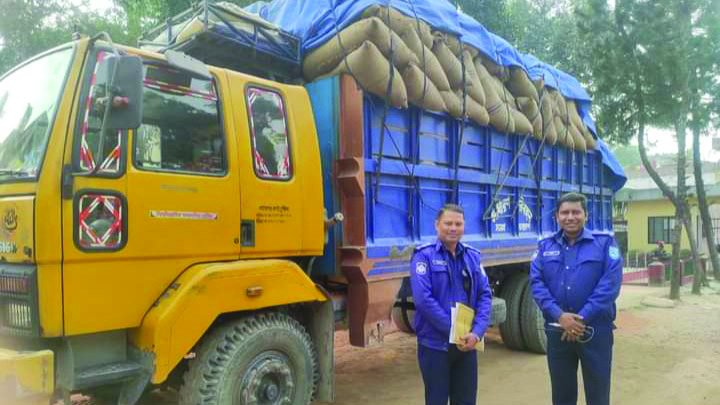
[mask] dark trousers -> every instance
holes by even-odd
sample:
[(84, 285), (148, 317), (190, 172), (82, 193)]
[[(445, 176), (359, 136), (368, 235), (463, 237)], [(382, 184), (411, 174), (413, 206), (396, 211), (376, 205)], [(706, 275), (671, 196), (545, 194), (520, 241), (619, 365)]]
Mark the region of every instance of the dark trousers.
[(418, 344), (418, 360), (425, 387), (425, 405), (446, 405), (449, 397), (451, 405), (475, 405), (477, 390), (477, 351), (463, 352), (459, 351), (455, 345), (450, 345), (447, 352), (426, 347)]
[(602, 330), (598, 328), (590, 341), (585, 343), (570, 343), (561, 341), (562, 332), (555, 329), (550, 328), (546, 333), (548, 338), (547, 351), (547, 356), (552, 388), (553, 405), (576, 405), (578, 396), (577, 371), (579, 361), (581, 365), (587, 405), (609, 405), (610, 401), (611, 367), (612, 359), (613, 331), (609, 328)]

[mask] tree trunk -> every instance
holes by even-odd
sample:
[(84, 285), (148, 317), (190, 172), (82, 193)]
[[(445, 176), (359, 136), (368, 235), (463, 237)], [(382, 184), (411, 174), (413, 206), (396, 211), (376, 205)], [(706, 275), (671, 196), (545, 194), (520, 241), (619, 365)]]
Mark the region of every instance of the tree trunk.
[[(678, 102), (678, 113), (675, 120), (675, 126), (677, 145), (677, 185), (676, 192), (678, 203), (676, 206), (676, 229), (680, 231), (676, 235), (678, 250), (678, 254), (680, 249), (682, 236), (682, 226), (686, 224), (686, 228), (689, 241), (692, 230), (687, 226), (690, 214), (687, 210), (686, 169), (686, 136), (687, 116), (688, 106)], [(687, 81), (685, 81), (685, 86), (687, 89)], [(694, 246), (690, 245), (692, 251)]]
[(703, 177), (702, 176), (702, 167), (699, 138), (701, 131), (693, 113), (693, 153), (694, 175), (696, 186), (696, 192), (698, 200), (698, 206), (700, 213), (702, 225), (702, 230), (706, 241), (715, 279), (720, 281), (720, 260), (715, 242), (715, 236), (706, 195)]
[[(692, 23), (688, 1), (681, 0), (672, 4), (673, 12), (677, 15), (678, 37), (676, 43), (678, 55), (677, 63), (670, 72), (670, 86), (676, 95), (673, 99), (674, 103), (674, 122), (677, 144), (677, 183), (676, 194), (677, 198), (676, 209), (676, 220), (682, 223), (676, 223), (676, 229), (684, 224), (687, 232), (694, 265), (698, 268), (697, 247), (691, 226), (691, 220), (687, 199), (686, 176), (686, 136), (689, 108), (691, 97), (689, 86), (690, 69), (687, 60), (679, 55), (689, 55)], [(693, 293), (699, 294), (701, 278), (697, 280), (702, 269), (696, 269), (694, 274)], [(676, 234), (678, 248), (681, 240), (681, 233)]]
[(682, 216), (681, 212), (682, 208), (676, 208), (675, 224), (674, 231), (674, 237), (672, 243), (672, 256), (671, 265), (672, 269), (671, 276), (670, 299), (677, 300), (680, 298), (680, 288), (682, 276), (682, 267), (680, 261), (680, 245), (682, 230)]
[(684, 210), (684, 225), (689, 241), (691, 249), (694, 269), (693, 278), (692, 293), (698, 295), (700, 294), (702, 285), (705, 277), (704, 272), (700, 264), (700, 263), (695, 234), (693, 233), (692, 226), (692, 221), (689, 207), (687, 204)]
[[(644, 120), (639, 120), (638, 135), (638, 147), (642, 163), (649, 175), (660, 189), (667, 199), (668, 198), (676, 209), (676, 216), (674, 233), (675, 237), (672, 243), (672, 262), (670, 298), (677, 300), (680, 296), (681, 269), (679, 259), (680, 243), (682, 231), (682, 207), (679, 203), (678, 198), (667, 183), (665, 183), (650, 163), (646, 150), (644, 134)], [(636, 81), (636, 95), (638, 102), (639, 116), (644, 118), (644, 105), (640, 85), (640, 81)]]

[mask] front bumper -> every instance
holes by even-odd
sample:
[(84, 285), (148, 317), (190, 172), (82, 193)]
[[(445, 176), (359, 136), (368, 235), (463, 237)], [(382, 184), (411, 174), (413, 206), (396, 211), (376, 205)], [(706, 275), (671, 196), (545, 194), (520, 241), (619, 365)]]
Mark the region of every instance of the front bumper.
[(4, 349), (0, 349), (0, 405), (48, 405), (54, 390), (54, 355), (52, 351), (47, 350), (28, 352), (21, 352)]

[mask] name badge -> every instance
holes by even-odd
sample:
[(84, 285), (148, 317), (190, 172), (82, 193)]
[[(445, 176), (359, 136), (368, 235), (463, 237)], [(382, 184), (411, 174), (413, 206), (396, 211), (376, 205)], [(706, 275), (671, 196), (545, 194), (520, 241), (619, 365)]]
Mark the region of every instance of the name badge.
[(447, 266), (447, 262), (443, 260), (435, 259), (432, 262), (433, 265), (436, 265)]
[(543, 254), (544, 257), (549, 257), (558, 256), (560, 255), (560, 251), (559, 250), (557, 251), (544, 251)]

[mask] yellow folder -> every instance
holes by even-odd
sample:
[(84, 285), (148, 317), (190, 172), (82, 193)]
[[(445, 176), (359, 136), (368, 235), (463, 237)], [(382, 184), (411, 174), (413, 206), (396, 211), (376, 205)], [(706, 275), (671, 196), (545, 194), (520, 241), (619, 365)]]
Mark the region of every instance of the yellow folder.
[[(450, 343), (461, 345), (463, 344), (463, 338), (466, 334), (470, 333), (475, 315), (474, 310), (466, 305), (459, 302), (457, 302), (455, 306), (451, 308), (451, 320)], [(484, 337), (481, 337), (475, 347), (476, 350), (480, 351), (484, 351)]]

